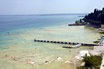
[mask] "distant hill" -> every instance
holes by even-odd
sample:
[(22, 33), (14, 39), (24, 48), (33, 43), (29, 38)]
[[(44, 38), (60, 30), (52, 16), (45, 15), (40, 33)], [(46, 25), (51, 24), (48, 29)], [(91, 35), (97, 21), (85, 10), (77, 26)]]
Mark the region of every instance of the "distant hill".
[(94, 12), (90, 13), (83, 18), (84, 21), (89, 23), (89, 25), (95, 26), (99, 28), (100, 26), (101, 28), (101, 24), (104, 24), (104, 7), (102, 10), (94, 9)]

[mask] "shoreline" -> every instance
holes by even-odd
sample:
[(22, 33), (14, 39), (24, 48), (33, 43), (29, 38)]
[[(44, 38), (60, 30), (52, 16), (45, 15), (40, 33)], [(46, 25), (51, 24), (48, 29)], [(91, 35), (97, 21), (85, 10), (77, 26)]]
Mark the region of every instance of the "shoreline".
[[(94, 55), (98, 55), (102, 54), (102, 62), (100, 66), (100, 69), (103, 69), (104, 67), (104, 46), (94, 46), (92, 51), (89, 51), (90, 54)], [(104, 30), (103, 30), (100, 28), (96, 26), (92, 25), (84, 25), (90, 27), (91, 27), (95, 29), (97, 29), (98, 32), (104, 32)], [(77, 66), (84, 66), (84, 64), (82, 63)], [(100, 33), (101, 38), (103, 35), (104, 37), (104, 34), (102, 34)], [(79, 61), (78, 61), (79, 63), (81, 62)], [(74, 26), (74, 25), (73, 24), (73, 26)], [(76, 58), (76, 60), (77, 60), (77, 59)]]
[(87, 24), (85, 24), (68, 24), (68, 26), (83, 26)]
[[(82, 49), (87, 49), (83, 47), (84, 48), (75, 49), (68, 49), (70, 50), (66, 49), (63, 49), (59, 46), (61, 45), (47, 44), (37, 45), (38, 43), (37, 44), (36, 42), (36, 46), (32, 46), (32, 48), (35, 47), (37, 47), (39, 50), (37, 53), (34, 52), (34, 49), (31, 50), (32, 49), (27, 47), (32, 45), (29, 44), (31, 43), (26, 42), (30, 40), (31, 41), (33, 39), (32, 36), (35, 37), (33, 36), (38, 37), (36, 36), (40, 37), (40, 32), (41, 34), (41, 38), (45, 39), (43, 38), (49, 39), (50, 39), (50, 38), (49, 34), (54, 35), (58, 38), (56, 38), (54, 39), (61, 40), (59, 39), (67, 41), (66, 40), (68, 41), (69, 39), (65, 38), (67, 39), (63, 38), (65, 37), (61, 38), (57, 37), (60, 35), (61, 36), (65, 36), (66, 34), (61, 35), (63, 34), (61, 33), (67, 33), (68, 37), (71, 31), (69, 33), (70, 28), (74, 34), (75, 32), (79, 31), (81, 31), (79, 30), (84, 28), (82, 27), (80, 28), (79, 26), (79, 29), (73, 27), (73, 28), (66, 27), (68, 28), (61, 26), (63, 27), (58, 27), (57, 29), (57, 25), (56, 27), (53, 28), (53, 27), (50, 28), (49, 26), (47, 29), (47, 27), (41, 30), (30, 29), (32, 30), (29, 29), (25, 30), (27, 29), (20, 31), (22, 30), (16, 31), (18, 32), (22, 32), (22, 34), (16, 35), (12, 35), (14, 36), (18, 37), (17, 36), (23, 40), (23, 41), (27, 41), (22, 43), (20, 41), (21, 45), (19, 45), (19, 43), (15, 48), (15, 45), (13, 49), (12, 47), (8, 48), (11, 50), (4, 50), (5, 53), (2, 54), (5, 54), (6, 52), (8, 56), (8, 53), (12, 55), (16, 57), (25, 57), (20, 55), (22, 55), (25, 53), (21, 53), (21, 50), (23, 50), (22, 52), (26, 51), (30, 52), (25, 54), (28, 55), (31, 53), (34, 53), (31, 55), (38, 55), (40, 56), (37, 57), (41, 57), (42, 55), (42, 54), (39, 55), (39, 52), (40, 51), (42, 50), (38, 48), (42, 47), (43, 48), (41, 49), (46, 48), (50, 50), (55, 51), (52, 49), (56, 49), (55, 52), (50, 53), (48, 54), (52, 54), (56, 53), (57, 54), (54, 55), (58, 54), (59, 57), (60, 55), (60, 54), (59, 54), (56, 52), (60, 51), (58, 52), (62, 54), (61, 55), (64, 54), (62, 52), (66, 53), (66, 55), (65, 53), (66, 57), (62, 57), (62, 56), (61, 57), (66, 60), (65, 61), (67, 64), (63, 66), (71, 65), (67, 63), (70, 61), (67, 59), (70, 59), (70, 54), (74, 56), (72, 52), (72, 50), (76, 52), (80, 50), (80, 49), (84, 50)], [(44, 52), (45, 52), (45, 54), (43, 53), (44, 55), (44, 57), (49, 58), (45, 56), (46, 55), (47, 55), (47, 51), (46, 53), (47, 50), (46, 49), (41, 52)], [(48, 34), (47, 37), (49, 38), (44, 37), (44, 35), (45, 35)], [(38, 59), (39, 58), (34, 58), (34, 60)], [(62, 64), (60, 65), (64, 64), (64, 62), (59, 64)], [(36, 32), (39, 32), (39, 34), (37, 33), (36, 35)], [(47, 31), (47, 30), (51, 30), (52, 31)], [(58, 33), (58, 35), (56, 34), (54, 33)], [(33, 41), (33, 45), (35, 45), (34, 43)], [(34, 61), (32, 62), (36, 62), (38, 61)], [(13, 55), (15, 54), (18, 56)], [(25, 49), (24, 51), (24, 46), (25, 48)], [(16, 58), (12, 58), (15, 59), (16, 60)], [(30, 61), (29, 61), (29, 62), (33, 63)], [(44, 63), (44, 62), (45, 61), (41, 62)], [(55, 64), (53, 63), (52, 63), (53, 65)], [(74, 33), (73, 31), (74, 29)], [(23, 45), (24, 45), (23, 47), (22, 44)], [(22, 49), (20, 48), (22, 47)], [(19, 52), (18, 50), (19, 48)], [(28, 50), (29, 48), (30, 50)], [(18, 62), (14, 62), (16, 63)], [(89, 50), (88, 48), (90, 47), (87, 48)], [(11, 63), (11, 60), (10, 61)]]

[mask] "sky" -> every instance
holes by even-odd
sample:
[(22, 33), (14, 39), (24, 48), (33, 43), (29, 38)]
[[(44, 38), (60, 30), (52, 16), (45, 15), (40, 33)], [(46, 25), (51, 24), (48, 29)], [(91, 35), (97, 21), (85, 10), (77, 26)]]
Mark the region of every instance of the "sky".
[(66, 13), (64, 14), (71, 13), (85, 13), (94, 12), (92, 11), (96, 8), (101, 10), (104, 6), (104, 0), (0, 0), (0, 15), (4, 15), (19, 14), (57, 14)]

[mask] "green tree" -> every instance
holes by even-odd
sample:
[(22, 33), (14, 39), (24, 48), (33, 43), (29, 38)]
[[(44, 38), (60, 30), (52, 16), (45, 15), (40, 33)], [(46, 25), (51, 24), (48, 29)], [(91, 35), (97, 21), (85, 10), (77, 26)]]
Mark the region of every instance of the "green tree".
[(91, 55), (89, 56), (85, 55), (84, 59), (83, 57), (83, 62), (85, 62), (85, 67), (90, 67), (91, 68), (98, 69), (101, 64), (102, 59), (102, 55)]

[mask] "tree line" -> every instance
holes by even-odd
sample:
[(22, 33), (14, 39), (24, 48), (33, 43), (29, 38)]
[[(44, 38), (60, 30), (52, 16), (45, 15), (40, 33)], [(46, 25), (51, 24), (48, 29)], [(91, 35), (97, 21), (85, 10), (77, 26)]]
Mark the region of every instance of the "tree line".
[(94, 9), (94, 12), (90, 13), (83, 18), (84, 21), (89, 23), (89, 25), (93, 25), (99, 27), (101, 27), (101, 24), (104, 24), (104, 7), (102, 10)]

